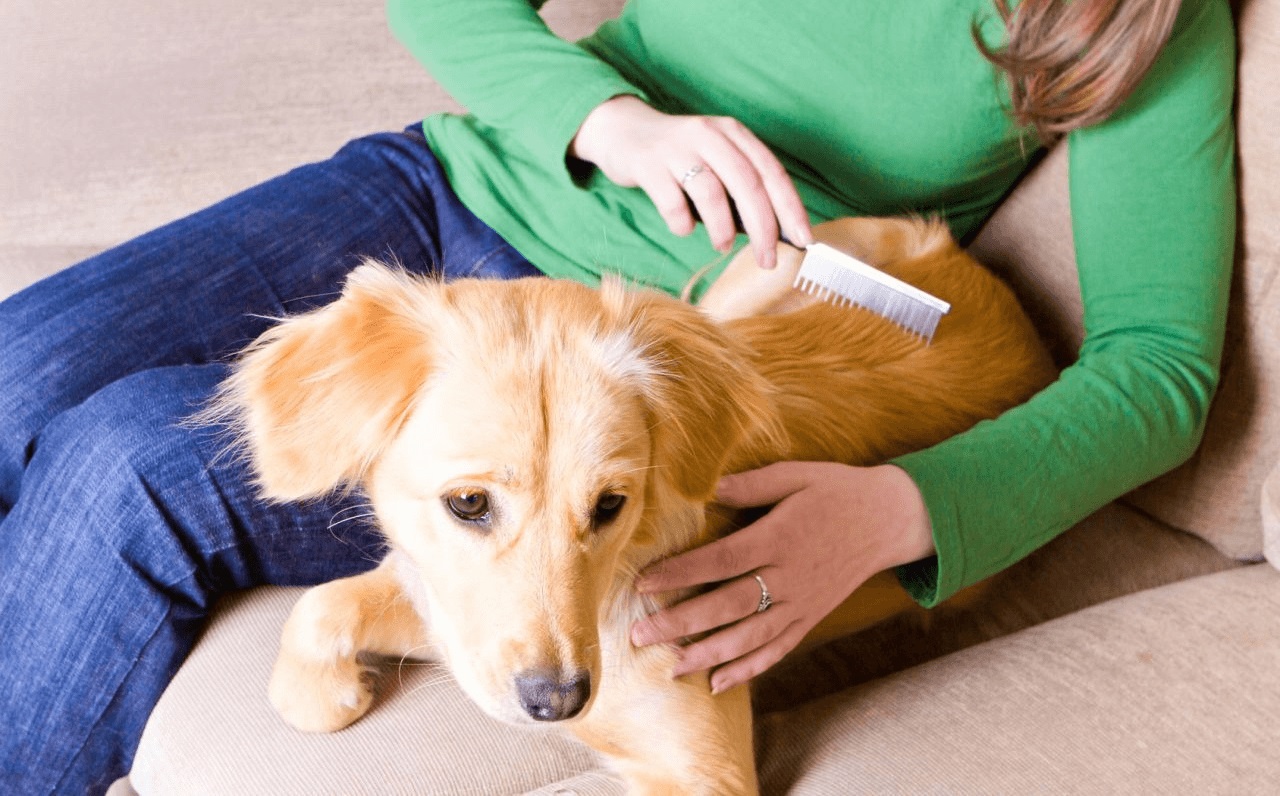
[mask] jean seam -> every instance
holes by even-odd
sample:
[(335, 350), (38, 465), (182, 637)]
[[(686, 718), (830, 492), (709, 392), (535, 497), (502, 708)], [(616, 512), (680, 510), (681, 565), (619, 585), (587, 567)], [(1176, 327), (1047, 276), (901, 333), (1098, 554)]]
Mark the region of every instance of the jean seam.
[(473, 262), (469, 270), (469, 276), (472, 276), (482, 269), (491, 260), (498, 255), (509, 250), (509, 245), (504, 244), (500, 244), (481, 256)]
[[(137, 667), (142, 657), (142, 652), (155, 640), (156, 636), (165, 623), (165, 619), (172, 614), (173, 609), (171, 600), (149, 632), (146, 639), (126, 670), (121, 675), (105, 704), (104, 708), (83, 734), (75, 754), (70, 759), (67, 765), (54, 784), (51, 794), (58, 793), (63, 782), (73, 769), (87, 747), (88, 741), (94, 734), (127, 681), (130, 675)], [(136, 746), (130, 757), (131, 762), (136, 751)]]

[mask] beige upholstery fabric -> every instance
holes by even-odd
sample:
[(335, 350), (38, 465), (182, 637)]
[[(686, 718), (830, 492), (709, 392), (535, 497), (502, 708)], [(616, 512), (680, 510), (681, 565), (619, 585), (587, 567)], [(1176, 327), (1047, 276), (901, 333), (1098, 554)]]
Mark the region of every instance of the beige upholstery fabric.
[[(260, 2), (129, 0), (104, 4), (77, 0), (7, 0), (1, 4), (0, 89), (0, 297), (45, 275), (308, 161), (327, 157), (350, 138), (386, 129), (398, 129), (432, 112), (456, 107), (393, 38), (386, 26), (384, 3), (377, 0), (264, 0)], [(552, 0), (545, 11), (550, 25), (569, 37), (585, 34), (622, 6), (621, 0)]]
[(108, 789), (105, 796), (139, 796), (134, 790), (128, 777), (124, 777), (113, 783)]
[(486, 718), (439, 666), (408, 664), (390, 669), (382, 681), (384, 700), (354, 726), (332, 735), (303, 735), (280, 721), (264, 696), (282, 625), (300, 590), (261, 589), (225, 600), (206, 633), (157, 706), (146, 729), (130, 777), (141, 796), (255, 794), (273, 795), (432, 793), (508, 794), (522, 792), (593, 770), (597, 764), (591, 751), (558, 733), (508, 727)]
[(765, 792), (810, 796), (857, 793), (1054, 794), (1149, 793), (1224, 794), (1274, 792), (1280, 766), (1275, 744), (1280, 695), (1275, 674), (1280, 668), (1280, 574), (1268, 566), (1253, 566), (1182, 582), (1117, 600), (942, 659), (763, 721), (759, 741), (768, 752), (760, 770)]
[(1021, 182), (969, 247), (975, 256), (1011, 285), (1049, 344), (1059, 365), (1065, 366), (1074, 360), (1084, 336), (1082, 307), (1072, 234), (1068, 191), (1067, 148), (1059, 145)]
[(1280, 463), (1273, 470), (1263, 485), (1261, 503), (1261, 513), (1263, 521), (1266, 558), (1273, 565), (1280, 569)]

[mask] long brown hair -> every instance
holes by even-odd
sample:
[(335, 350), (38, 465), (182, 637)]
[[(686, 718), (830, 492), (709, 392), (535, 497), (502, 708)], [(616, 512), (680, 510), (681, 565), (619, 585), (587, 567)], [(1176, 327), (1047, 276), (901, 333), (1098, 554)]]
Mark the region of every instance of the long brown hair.
[(972, 32), (980, 52), (1006, 75), (1012, 98), (1012, 114), (1016, 124), (1033, 127), (1047, 145), (1070, 131), (1098, 123), (1114, 112), (1140, 83), (1170, 35), (1182, 0), (1022, 0), (1015, 11), (1008, 0), (993, 0), (1007, 31), (1007, 44), (998, 50), (986, 46), (975, 23)]

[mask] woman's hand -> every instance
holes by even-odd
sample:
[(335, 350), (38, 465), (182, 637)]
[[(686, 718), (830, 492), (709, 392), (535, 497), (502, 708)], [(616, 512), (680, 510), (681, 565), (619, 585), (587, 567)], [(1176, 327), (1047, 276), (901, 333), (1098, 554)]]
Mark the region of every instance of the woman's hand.
[(730, 200), (736, 209), (761, 267), (774, 268), (780, 228), (796, 247), (813, 242), (807, 214), (788, 174), (773, 153), (745, 125), (729, 117), (673, 116), (657, 111), (635, 96), (621, 95), (602, 103), (587, 116), (569, 147), (569, 155), (592, 163), (617, 185), (644, 189), (674, 235), (690, 235), (695, 224), (688, 200), (692, 201), (716, 250), (724, 252), (731, 247), (736, 231)]
[[(721, 479), (716, 500), (726, 506), (741, 508), (776, 504), (764, 517), (725, 538), (648, 567), (635, 582), (638, 591), (650, 593), (724, 581), (717, 588), (654, 614), (632, 626), (632, 640), (637, 646), (676, 641), (691, 635), (721, 628), (708, 636), (683, 648), (674, 674), (679, 675), (716, 667), (711, 678), (712, 691), (719, 693), (760, 674), (790, 652), (810, 630), (874, 573), (933, 554), (930, 523), (920, 493), (906, 472), (892, 465), (864, 468), (832, 463), (784, 462)], [(754, 576), (762, 577), (774, 601), (765, 611), (756, 613), (762, 592)]]

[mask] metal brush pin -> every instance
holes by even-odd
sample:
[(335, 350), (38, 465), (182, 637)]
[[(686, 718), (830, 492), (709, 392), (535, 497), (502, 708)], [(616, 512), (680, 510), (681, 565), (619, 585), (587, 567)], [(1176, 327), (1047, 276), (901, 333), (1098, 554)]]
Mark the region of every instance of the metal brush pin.
[(793, 286), (820, 299), (839, 306), (857, 306), (867, 309), (921, 337), (927, 342), (931, 341), (941, 318), (951, 310), (949, 303), (883, 272), (826, 244), (815, 243), (808, 246)]

